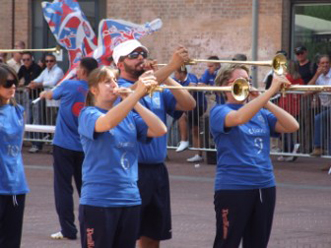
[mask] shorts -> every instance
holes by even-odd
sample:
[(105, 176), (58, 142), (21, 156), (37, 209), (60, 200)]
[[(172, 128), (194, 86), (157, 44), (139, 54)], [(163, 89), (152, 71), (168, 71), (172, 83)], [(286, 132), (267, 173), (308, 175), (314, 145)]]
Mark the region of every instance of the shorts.
[(156, 240), (162, 240), (171, 239), (172, 235), (171, 224), (170, 192), (168, 171), (164, 163), (154, 164), (143, 164), (139, 163), (138, 166), (139, 176), (138, 185), (142, 201), (141, 210), (141, 218), (140, 229), (138, 238), (144, 236)]

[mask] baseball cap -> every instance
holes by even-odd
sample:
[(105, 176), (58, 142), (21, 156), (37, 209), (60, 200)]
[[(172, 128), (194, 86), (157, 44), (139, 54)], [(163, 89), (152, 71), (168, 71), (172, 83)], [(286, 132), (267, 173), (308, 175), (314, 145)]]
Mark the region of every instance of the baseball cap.
[(115, 64), (117, 65), (118, 62), (120, 58), (128, 55), (136, 49), (139, 48), (141, 48), (148, 52), (148, 49), (144, 46), (137, 40), (133, 39), (129, 40), (128, 40), (121, 43), (114, 48), (112, 56)]
[(294, 51), (296, 54), (299, 53), (306, 51), (307, 51), (307, 48), (304, 46), (299, 46), (295, 48)]

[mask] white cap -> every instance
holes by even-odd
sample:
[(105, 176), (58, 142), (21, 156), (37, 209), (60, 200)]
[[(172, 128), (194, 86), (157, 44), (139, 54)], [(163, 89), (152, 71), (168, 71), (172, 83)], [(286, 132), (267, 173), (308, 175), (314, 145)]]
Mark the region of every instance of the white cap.
[(120, 58), (121, 57), (126, 56), (128, 55), (136, 49), (138, 48), (142, 48), (146, 51), (148, 52), (148, 49), (144, 46), (137, 40), (134, 39), (128, 40), (121, 43), (114, 48), (112, 56), (115, 64), (116, 66), (118, 62)]

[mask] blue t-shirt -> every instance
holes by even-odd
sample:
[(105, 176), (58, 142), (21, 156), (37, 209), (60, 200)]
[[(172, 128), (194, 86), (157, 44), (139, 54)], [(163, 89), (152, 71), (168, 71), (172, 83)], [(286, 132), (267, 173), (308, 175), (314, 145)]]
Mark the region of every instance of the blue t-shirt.
[(61, 99), (59, 110), (56, 122), (56, 129), (54, 137), (53, 144), (61, 147), (67, 149), (77, 151), (83, 151), (78, 132), (78, 117), (81, 110), (84, 106), (86, 97), (88, 90), (88, 86), (86, 81), (70, 80), (65, 81), (53, 90), (53, 98), (57, 100)]
[[(201, 77), (199, 81), (207, 85), (214, 86), (215, 84), (215, 79), (217, 75), (218, 71), (217, 69), (213, 74), (210, 74), (208, 68)], [(224, 104), (225, 102), (225, 98), (219, 94), (217, 93), (215, 93), (216, 97), (216, 103), (219, 104)]]
[(210, 130), (217, 147), (217, 168), (215, 182), (215, 190), (228, 189), (253, 189), (270, 187), (275, 186), (275, 181), (272, 164), (269, 156), (270, 150), (270, 136), (278, 136), (279, 134), (275, 132), (275, 127), (277, 120), (275, 116), (267, 110), (262, 109), (248, 122), (242, 125), (229, 128), (224, 128), (225, 117), (230, 111), (239, 109), (244, 105), (240, 104), (226, 104), (222, 105), (217, 105), (210, 111)]
[(23, 164), (21, 151), (23, 139), (24, 127), (24, 110), (22, 106), (14, 106), (10, 104), (5, 104), (7, 105), (0, 106), (0, 195), (14, 195), (25, 194), (29, 192), (25, 176)]
[(108, 111), (95, 107), (85, 107), (81, 112), (79, 119), (79, 126), (78, 130), (80, 135), (85, 157), (82, 167), (82, 179), (83, 183), (81, 193), (80, 204), (101, 207), (120, 207), (140, 205), (141, 200), (137, 184), (138, 176), (138, 140), (142, 142), (148, 142), (151, 140), (147, 136), (148, 127), (139, 115), (132, 111), (114, 128), (106, 132), (99, 133), (95, 132), (95, 125), (98, 118)]
[[(193, 91), (192, 94), (194, 98), (196, 101), (197, 105), (196, 107), (202, 106), (206, 111), (207, 105), (207, 100), (203, 92), (201, 91)], [(172, 78), (183, 86), (189, 86), (190, 83), (197, 84), (198, 84), (199, 80), (198, 79), (194, 74), (190, 73), (188, 73), (184, 81), (180, 81), (175, 78)]]
[[(182, 111), (175, 111), (176, 106), (177, 102), (173, 95), (170, 91), (166, 89), (162, 92), (155, 92), (152, 97), (146, 96), (140, 100), (141, 104), (150, 110), (156, 115), (166, 124), (166, 115), (168, 114), (177, 120), (182, 115)], [(167, 136), (166, 134), (162, 136), (155, 138), (148, 144), (139, 144), (139, 163), (154, 164), (163, 163), (166, 157), (167, 153)], [(124, 87), (130, 87), (134, 82), (121, 78), (119, 78), (118, 82), (119, 86)]]

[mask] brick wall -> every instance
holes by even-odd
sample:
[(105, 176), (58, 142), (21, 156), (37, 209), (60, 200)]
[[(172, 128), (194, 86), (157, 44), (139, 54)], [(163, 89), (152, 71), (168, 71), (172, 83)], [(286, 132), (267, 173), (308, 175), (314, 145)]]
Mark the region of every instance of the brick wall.
[[(23, 40), (26, 44), (29, 48), (30, 32), (30, 7), (30, 0), (19, 0), (21, 1), (15, 0), (15, 9), (14, 13), (15, 19), (14, 38), (14, 42), (18, 40)], [(0, 39), (0, 49), (12, 49), (12, 33), (13, 29), (12, 24), (12, 18), (13, 14), (12, 7), (12, 0), (1, 0), (0, 15), (0, 28), (1, 32)], [(9, 54), (9, 58), (11, 57)]]
[[(107, 18), (112, 18), (128, 20), (137, 23), (144, 23), (160, 17), (163, 22), (163, 26), (161, 30), (148, 37), (142, 39), (143, 43), (148, 46), (153, 57), (157, 58), (160, 63), (167, 62), (174, 48), (179, 44), (186, 46), (189, 50), (192, 58), (206, 58), (211, 55), (217, 55), (221, 58), (225, 59), (230, 58), (237, 53), (243, 53), (247, 55), (249, 60), (251, 59), (252, 45), (252, 40), (251, 36), (252, 32), (252, 0), (171, 0), (165, 1), (157, 0), (127, 0), (124, 5), (122, 1), (108, 0), (107, 9)], [(282, 14), (283, 0), (260, 0), (259, 19), (259, 45), (258, 56), (259, 60), (269, 60), (274, 56), (275, 52), (281, 48), (282, 30)], [(193, 71), (199, 74), (205, 69), (205, 65), (194, 66)], [(258, 67), (260, 78), (269, 68)]]

